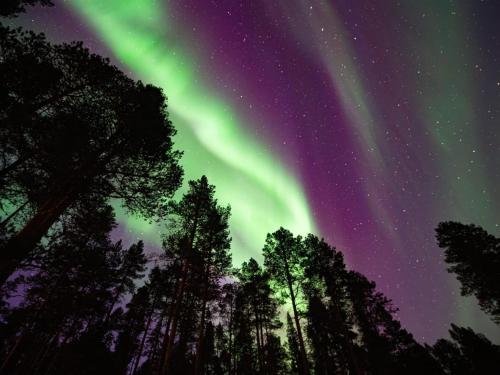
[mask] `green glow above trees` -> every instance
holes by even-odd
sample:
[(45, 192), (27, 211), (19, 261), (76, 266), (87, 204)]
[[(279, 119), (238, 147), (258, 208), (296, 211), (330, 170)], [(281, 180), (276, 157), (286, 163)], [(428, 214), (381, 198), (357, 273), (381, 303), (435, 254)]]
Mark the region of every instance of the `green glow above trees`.
[[(245, 122), (215, 89), (202, 82), (202, 78), (194, 64), (199, 57), (190, 55), (185, 47), (178, 44), (179, 31), (172, 32), (167, 10), (158, 2), (150, 0), (115, 0), (106, 2), (94, 0), (76, 0), (68, 3), (97, 33), (118, 61), (138, 78), (163, 88), (168, 98), (171, 118), (178, 130), (176, 146), (185, 152), (182, 159), (186, 180), (199, 178), (204, 173), (217, 188), (217, 194), (222, 204), (232, 204), (231, 232), (233, 239), (233, 258), (236, 265), (250, 256), (260, 258), (260, 246), (267, 233), (282, 225), (297, 233), (316, 232), (305, 196), (297, 180), (284, 164), (268, 151), (265, 146), (246, 131), (253, 125)], [(119, 211), (118, 217), (132, 233), (145, 236), (147, 242), (158, 243), (160, 237), (155, 227), (135, 218), (127, 217), (123, 211)]]

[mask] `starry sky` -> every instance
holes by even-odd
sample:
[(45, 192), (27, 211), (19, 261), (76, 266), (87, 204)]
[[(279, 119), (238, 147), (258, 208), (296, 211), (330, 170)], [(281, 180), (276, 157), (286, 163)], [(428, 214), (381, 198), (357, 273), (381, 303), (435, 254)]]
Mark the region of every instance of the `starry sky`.
[[(450, 323), (469, 326), (500, 344), (500, 328), (479, 310), (474, 299), (460, 297), (457, 280), (446, 272), (441, 250), (435, 244), (434, 229), (439, 221), (450, 220), (479, 224), (492, 233), (500, 236), (500, 30), (498, 26), (500, 3), (494, 0), (354, 0), (69, 0), (56, 2), (56, 8), (31, 9), (12, 23), (43, 32), (54, 42), (82, 40), (92, 51), (107, 56), (131, 77), (162, 87), (168, 97), (170, 116), (178, 130), (176, 146), (184, 151), (183, 164), (187, 180), (205, 175), (216, 185), (219, 202), (232, 206), (233, 263), (237, 265), (251, 256), (259, 259), (266, 233), (283, 226), (298, 234), (317, 233), (344, 253), (349, 267), (366, 274), (400, 309), (398, 317), (420, 342), (432, 342), (446, 335)], [(158, 251), (160, 232), (157, 226), (149, 225), (117, 208), (120, 227), (114, 236), (145, 240), (151, 252)]]

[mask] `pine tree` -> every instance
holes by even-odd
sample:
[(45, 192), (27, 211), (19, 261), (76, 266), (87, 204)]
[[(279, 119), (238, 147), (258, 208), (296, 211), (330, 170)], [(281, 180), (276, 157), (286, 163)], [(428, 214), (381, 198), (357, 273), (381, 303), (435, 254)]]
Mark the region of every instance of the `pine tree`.
[(233, 374), (235, 371), (235, 356), (236, 352), (234, 343), (235, 339), (235, 308), (236, 296), (238, 289), (238, 283), (225, 283), (221, 288), (221, 294), (218, 302), (218, 306), (221, 322), (218, 326), (222, 331), (219, 343), (220, 347), (219, 351), (223, 368), (225, 373)]
[(252, 313), (249, 307), (248, 301), (245, 294), (241, 288), (237, 288), (235, 295), (233, 317), (233, 323), (234, 341), (232, 345), (234, 355), (233, 362), (233, 369), (232, 373), (240, 375), (248, 375), (255, 374), (258, 368), (257, 357), (254, 343), (255, 341), (252, 335)]
[(500, 271), (500, 240), (474, 224), (466, 225), (456, 222), (441, 222), (436, 230), (439, 247), (443, 248), (445, 252), (445, 261), (449, 264), (448, 272), (455, 273), (461, 284), (461, 295), (473, 295), (478, 299), (480, 307), (486, 312), (492, 316), (495, 322), (500, 323)]
[(195, 362), (195, 374), (199, 374), (203, 373), (204, 359), (208, 357), (203, 352), (204, 333), (206, 330), (207, 314), (208, 304), (219, 297), (220, 291), (220, 283), (224, 277), (228, 276), (231, 263), (229, 228), (228, 220), (230, 215), (230, 208), (219, 207), (215, 204), (213, 208), (208, 214), (207, 231), (204, 237), (200, 238), (199, 245), (199, 270), (201, 286), (200, 291), (201, 308)]
[(120, 265), (116, 271), (114, 276), (116, 279), (117, 285), (115, 289), (114, 294), (109, 307), (107, 315), (103, 323), (106, 324), (110, 318), (112, 312), (122, 295), (126, 293), (130, 294), (134, 292), (135, 288), (135, 281), (143, 276), (141, 272), (144, 272), (147, 260), (144, 254), (144, 246), (142, 241), (139, 241), (138, 243), (131, 245), (129, 249), (120, 253)]
[[(178, 164), (180, 154), (172, 149), (172, 137), (175, 131), (168, 117), (164, 96), (160, 89), (131, 80), (101, 57), (92, 54), (79, 43), (67, 45), (51, 45), (40, 35), (2, 28), (0, 42), (0, 73), (5, 80), (4, 91), (0, 94), (11, 99), (0, 106), (1, 137), (0, 150), (4, 166), (0, 176), (2, 196), (21, 208), (28, 203), (33, 213), (4, 245), (0, 252), (0, 285), (4, 282), (20, 263), (28, 257), (42, 238), (64, 213), (74, 205), (97, 197), (103, 199), (118, 198), (128, 211), (152, 219), (157, 218), (163, 212), (166, 199), (172, 196), (180, 183), (182, 171)], [(39, 79), (31, 80), (24, 72), (37, 71), (39, 64), (42, 71), (48, 71), (49, 80)], [(21, 70), (21, 86), (16, 78)]]
[(214, 337), (214, 356), (210, 365), (209, 366), (209, 373), (216, 375), (228, 374), (230, 372), (230, 368), (228, 365), (230, 356), (228, 342), (228, 336), (226, 331), (221, 323), (219, 323), (215, 326)]
[(279, 319), (279, 305), (272, 294), (272, 290), (270, 286), (270, 275), (261, 268), (252, 257), (248, 262), (244, 262), (237, 274), (241, 291), (245, 297), (247, 308), (251, 315), (250, 323), (253, 328), (254, 341), (256, 345), (256, 351), (259, 373), (269, 373), (271, 364), (268, 357), (268, 337), (272, 336), (273, 331), (280, 328), (282, 324)]
[(291, 367), (290, 365), (291, 374), (301, 374), (303, 373), (301, 356), (297, 334), (297, 332), (291, 317), (289, 313), (287, 313), (287, 340), (289, 356), (291, 361)]
[[(197, 283), (201, 286), (201, 296), (194, 294), (196, 300), (202, 300), (198, 308), (200, 312), (200, 319), (198, 335), (198, 345), (201, 353), (201, 343), (205, 329), (206, 317), (206, 309), (210, 294), (221, 277), (225, 276), (231, 262), (229, 251), (230, 240), (228, 228), (229, 208), (220, 207), (214, 197), (215, 187), (209, 184), (207, 179), (204, 175), (197, 181), (190, 181), (188, 191), (179, 202), (170, 204), (169, 217), (169, 232), (165, 239), (164, 246), (167, 251), (178, 255), (182, 260), (182, 265), (172, 303), (167, 314), (169, 322), (164, 338), (163, 349), (163, 357), (160, 368), (162, 375), (166, 373), (170, 364), (180, 313), (186, 300), (185, 296), (187, 288)], [(197, 358), (199, 371), (201, 371), (201, 355)]]
[(364, 373), (357, 355), (358, 350), (353, 341), (354, 337), (353, 326), (350, 316), (351, 306), (347, 289), (347, 273), (342, 254), (322, 240), (313, 235), (308, 235), (304, 240), (302, 262), (305, 278), (303, 286), (308, 302), (307, 316), (308, 320), (308, 334), (314, 353), (315, 373), (331, 373), (336, 370), (342, 373), (348, 372), (356, 374)]
[(375, 374), (398, 374), (403, 373), (412, 374), (429, 373), (442, 374), (440, 368), (427, 349), (416, 342), (411, 334), (402, 328), (400, 323), (392, 316), (397, 310), (392, 305), (391, 301), (382, 294), (376, 290), (376, 285), (357, 272), (349, 271), (348, 276), (348, 287), (353, 309), (354, 318), (358, 327), (363, 345), (366, 364), (365, 365), (369, 372)]
[(469, 375), (473, 374), (471, 365), (462, 354), (458, 345), (457, 344), (446, 339), (438, 339), (431, 349), (433, 355), (436, 357), (445, 373), (449, 375)]
[(267, 333), (266, 336), (265, 350), (266, 354), (266, 373), (270, 375), (286, 375), (290, 374), (288, 365), (286, 349), (282, 344), (280, 338), (276, 334), (272, 333)]
[(432, 349), (433, 354), (437, 357), (446, 373), (447, 374), (465, 374), (469, 375), (484, 374), (493, 374), (497, 372), (500, 367), (500, 346), (492, 344), (486, 337), (481, 334), (476, 333), (470, 328), (458, 327), (452, 323), (450, 331), (451, 341), (442, 338), (436, 342)]
[[(128, 372), (129, 365), (140, 346), (141, 342), (141, 336), (146, 328), (145, 322), (151, 310), (153, 301), (151, 299), (150, 291), (147, 286), (143, 286), (132, 296), (131, 300), (127, 305), (127, 310), (122, 319), (119, 325), (117, 342), (115, 348), (115, 354), (117, 365), (119, 372), (124, 374)], [(130, 364), (133, 368), (134, 363)]]
[(111, 208), (106, 206), (97, 212), (91, 210), (87, 216), (71, 217), (78, 220), (65, 223), (59, 234), (51, 238), (43, 252), (43, 257), (36, 259), (37, 273), (19, 276), (19, 288), (24, 291), (24, 301), (17, 307), (12, 309), (6, 319), (17, 331), (13, 330), (17, 338), (11, 341), (16, 343), (11, 348), (14, 352), (8, 354), (3, 366), (5, 368), (14, 360), (23, 364), (18, 371), (36, 371), (44, 367), (52, 367), (58, 362), (64, 362), (64, 357), (71, 357), (71, 347), (83, 349), (88, 348), (91, 340), (102, 349), (101, 354), (105, 355), (109, 352), (106, 348), (102, 334), (98, 337), (93, 334), (106, 314), (106, 306), (112, 295), (112, 290), (115, 286), (113, 275), (118, 264), (117, 260), (122, 249), (120, 243), (114, 244), (109, 240), (109, 232), (114, 225), (114, 219)]
[(298, 289), (304, 276), (302, 266), (301, 268), (302, 241), (300, 237), (295, 238), (292, 233), (282, 227), (279, 230), (267, 236), (263, 251), (264, 255), (264, 265), (270, 274), (275, 285), (280, 291), (285, 298), (289, 298), (292, 306), (294, 323), (295, 323), (300, 355), (300, 373), (305, 375), (309, 373), (309, 365), (301, 327), (298, 307)]

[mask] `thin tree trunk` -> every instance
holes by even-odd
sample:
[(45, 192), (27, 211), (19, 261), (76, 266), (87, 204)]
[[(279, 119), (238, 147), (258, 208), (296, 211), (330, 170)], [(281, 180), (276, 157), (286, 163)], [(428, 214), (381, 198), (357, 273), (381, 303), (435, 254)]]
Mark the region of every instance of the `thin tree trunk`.
[[(270, 358), (270, 351), (268, 346), (267, 349), (265, 352), (266, 369), (266, 373), (273, 373), (272, 370), (273, 363), (271, 363)], [(268, 326), (266, 323), (264, 326), (265, 331), (266, 343), (267, 346), (269, 343), (269, 337)]]
[(233, 299), (232, 297), (230, 306), (229, 329), (229, 373), (233, 375), (233, 347), (232, 349), (233, 343), (232, 337), (233, 335)]
[(195, 375), (198, 375), (202, 373), (203, 365), (203, 346), (205, 327), (206, 312), (206, 308), (208, 296), (208, 290), (210, 263), (209, 263), (205, 272), (206, 276), (205, 281), (203, 294), (202, 311), (198, 335), (198, 339), (196, 351), (195, 364)]
[[(158, 360), (158, 374), (161, 374), (163, 370), (163, 363), (165, 359), (164, 357), (167, 350), (168, 342), (170, 335), (170, 326), (172, 323), (172, 317), (173, 315), (177, 297), (180, 289), (180, 282), (176, 289), (174, 298), (168, 307), (168, 312), (166, 313), (167, 317), (167, 323), (165, 326), (165, 333), (163, 336), (160, 352), (160, 356)], [(161, 328), (159, 334), (157, 335), (161, 335)]]
[(27, 371), (25, 372), (28, 374), (35, 374), (38, 370), (39, 367), (50, 351), (53, 343), (58, 340), (59, 334), (59, 329), (55, 334), (49, 337), (49, 339), (44, 341), (45, 342), (38, 352), (36, 356), (32, 362), (30, 364)]
[(178, 313), (179, 315), (182, 300), (187, 281), (187, 277), (189, 269), (189, 264), (187, 256), (189, 256), (193, 248), (193, 245), (198, 225), (200, 206), (201, 202), (197, 201), (195, 210), (193, 226), (191, 229), (190, 235), (186, 248), (187, 252), (183, 264), (181, 274), (181, 283), (178, 292), (179, 292), (174, 301), (174, 308), (172, 316), (172, 324), (171, 333), (167, 335), (168, 331), (166, 332), (165, 339), (168, 339), (166, 347), (164, 351), (164, 357), (160, 364), (159, 371), (159, 375), (166, 375), (167, 373), (176, 333), (177, 327)]
[(177, 328), (177, 324), (185, 288), (187, 283), (188, 268), (189, 268), (187, 258), (184, 261), (181, 277), (182, 277), (178, 295), (176, 297), (172, 316), (170, 332), (168, 334), (168, 339), (163, 360), (160, 367), (160, 375), (166, 375), (170, 364), (170, 359), (172, 352)]
[(292, 305), (295, 324), (299, 341), (299, 346), (302, 364), (301, 371), (303, 375), (309, 375), (309, 366), (306, 354), (304, 342), (296, 304), (296, 297), (293, 289), (293, 285), (287, 258), (283, 253), (283, 261), (284, 259), (286, 277), (291, 299)]
[(23, 340), (25, 336), (25, 332), (23, 331), (16, 339), (15, 343), (9, 351), (3, 362), (1, 367), (0, 368), (0, 374), (2, 374), (3, 373), (20, 344), (22, 340)]
[(202, 309), (202, 313), (199, 330), (198, 336), (198, 340), (196, 352), (195, 365), (195, 375), (201, 374), (204, 366), (203, 359), (203, 348), (204, 334), (206, 311), (206, 301), (204, 301)]
[[(164, 336), (161, 347), (159, 370), (159, 374), (160, 373), (163, 365), (162, 361), (164, 357), (168, 343), (170, 333), (170, 329), (175, 306), (176, 300), (172, 300), (172, 301), (169, 306), (167, 314), (167, 319)], [(176, 290), (176, 294), (173, 296), (176, 297), (178, 292)], [(178, 287), (180, 288), (180, 284)]]
[(261, 341), (262, 359), (262, 363), (263, 369), (262, 371), (265, 375), (268, 371), (267, 368), (267, 364), (265, 348), (266, 343), (264, 341), (264, 336), (262, 328), (262, 318), (260, 314), (259, 315), (259, 325)]
[(294, 293), (291, 284), (289, 284), (289, 288), (291, 295), (292, 305), (294, 316), (295, 325), (296, 325), (297, 334), (299, 341), (300, 350), (302, 366), (302, 373), (305, 375), (309, 375), (309, 367), (307, 359), (305, 352), (305, 347), (301, 329), (301, 327), (296, 306), (296, 302)]
[(267, 338), (266, 336), (266, 341), (263, 331), (263, 320), (261, 316), (259, 315), (260, 317), (260, 321), (259, 319), (260, 324), (259, 325), (261, 338), (261, 342), (263, 347), (267, 344)]
[(261, 343), (259, 327), (259, 323), (258, 321), (259, 319), (257, 311), (257, 308), (254, 302), (254, 307), (255, 327), (256, 336), (257, 352), (257, 357), (259, 365), (259, 370), (261, 373), (263, 369), (262, 358), (262, 347)]
[[(59, 350), (57, 350), (50, 361), (46, 371), (44, 375), (49, 375), (52, 369), (55, 365), (61, 354), (61, 348), (62, 348), (66, 345), (69, 340), (71, 336), (70, 334), (66, 334), (64, 338), (60, 345)], [(78, 321), (76, 319), (70, 330), (70, 333), (76, 325)]]
[(131, 373), (131, 375), (134, 375), (138, 367), (143, 350), (147, 335), (148, 332), (151, 324), (157, 299), (158, 292), (156, 292), (153, 301), (151, 308), (145, 328), (138, 351), (137, 355), (134, 362)]
[(157, 369), (159, 365), (157, 360), (156, 358), (160, 341), (161, 331), (163, 325), (163, 321), (165, 317), (165, 313), (162, 313), (159, 321), (155, 327), (153, 333), (154, 331), (154, 338), (152, 342), (148, 359), (151, 366), (151, 372), (152, 374), (156, 374), (158, 373)]
[[(170, 304), (168, 304), (168, 311), (165, 312), (167, 319), (165, 331), (162, 342), (161, 346), (160, 355), (158, 362), (158, 374), (161, 374), (163, 369), (164, 358), (168, 344), (170, 335), (170, 329), (174, 312), (175, 306), (180, 292), (182, 273), (181, 269), (181, 274), (176, 282), (174, 294), (173, 298)], [(159, 335), (161, 335), (161, 327), (160, 329)]]

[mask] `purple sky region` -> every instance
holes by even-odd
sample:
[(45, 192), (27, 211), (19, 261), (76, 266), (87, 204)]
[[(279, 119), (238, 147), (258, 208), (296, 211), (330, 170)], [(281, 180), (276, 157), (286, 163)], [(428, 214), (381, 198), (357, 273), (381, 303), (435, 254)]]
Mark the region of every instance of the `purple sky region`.
[[(446, 336), (450, 323), (470, 326), (500, 344), (500, 329), (477, 307), (474, 298), (461, 298), (455, 277), (448, 274), (434, 238), (434, 229), (441, 220), (452, 220), (478, 224), (497, 236), (500, 232), (500, 31), (498, 27), (499, 1), (407, 1), (289, 0), (221, 1), (180, 0), (167, 2), (170, 35), (184, 49), (192, 52), (192, 63), (209, 89), (229, 102), (234, 112), (252, 126), (246, 129), (286, 166), (300, 183), (319, 234), (344, 253), (349, 267), (366, 274), (400, 309), (398, 317), (419, 341), (433, 343), (437, 338)], [(87, 18), (78, 13), (68, 0), (64, 6), (31, 10), (14, 22), (46, 33), (51, 41), (83, 40), (91, 50), (105, 55), (135, 78), (143, 78), (121, 59)]]

